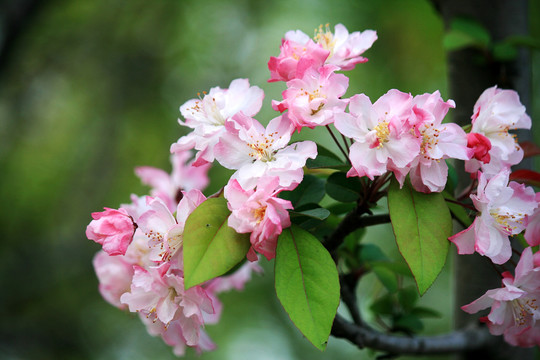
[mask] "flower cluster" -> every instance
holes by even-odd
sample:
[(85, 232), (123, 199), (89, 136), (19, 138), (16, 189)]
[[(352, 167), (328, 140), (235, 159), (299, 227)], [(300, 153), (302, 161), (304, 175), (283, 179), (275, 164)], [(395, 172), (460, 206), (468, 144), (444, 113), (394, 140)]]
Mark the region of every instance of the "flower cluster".
[[(482, 94), (475, 105), (469, 133), (456, 124), (444, 121), (448, 111), (456, 106), (453, 100), (444, 100), (438, 91), (415, 96), (393, 89), (373, 102), (364, 93), (345, 98), (350, 80), (343, 73), (368, 60), (361, 55), (378, 39), (374, 30), (350, 33), (339, 23), (332, 33), (328, 26), (318, 28), (313, 39), (299, 30), (287, 32), (281, 44), (279, 55), (268, 62), (270, 82), (283, 81), (287, 85), (280, 101), (272, 100), (272, 108), (280, 113), (265, 126), (254, 118), (262, 107), (265, 92), (245, 79), (234, 79), (227, 88), (214, 87), (181, 105), (179, 123), (191, 130), (171, 146), (173, 174), (149, 167), (138, 167), (135, 173), (151, 188), (150, 197), (132, 196), (132, 203), (92, 215), (94, 220), (87, 227), (87, 237), (104, 246), (94, 259), (101, 294), (111, 304), (138, 313), (152, 335), (159, 335), (181, 355), (187, 346), (206, 351), (215, 347), (202, 328), (218, 321), (221, 309), (217, 293), (234, 288), (240, 290), (258, 267), (259, 253), (269, 260), (275, 257), (279, 235), (291, 224), (289, 213), (294, 204), (280, 197), (283, 192), (292, 191), (303, 181), (306, 162), (317, 157), (318, 147), (313, 141), (291, 142), (292, 135), (306, 128), (326, 127), (350, 163), (347, 177), (367, 177), (372, 183), (379, 180), (379, 190), (393, 175), (402, 188), (407, 180), (418, 193), (439, 193), (446, 189), (451, 159), (463, 160), (473, 182), (464, 198), (470, 197), (477, 212), (472, 226), (449, 238), (461, 254), (480, 253), (496, 264), (506, 264), (512, 253), (510, 237), (523, 233), (530, 247), (525, 250), (514, 276), (507, 272), (502, 275), (504, 288), (490, 291), (463, 309), (471, 313), (492, 305), (492, 311), (486, 320), (493, 334), (504, 334), (507, 342), (522, 346), (540, 345), (540, 326), (535, 322), (540, 316), (536, 303), (540, 290), (540, 260), (531, 247), (540, 245), (540, 198), (532, 188), (510, 180), (511, 167), (523, 159), (523, 151), (509, 130), (530, 128), (531, 121), (515, 92), (492, 87)], [(234, 172), (222, 191), (229, 210), (228, 225), (238, 233), (249, 234), (250, 248), (246, 256), (249, 261), (234, 273), (186, 289), (184, 285), (183, 236), (187, 218), (207, 197), (201, 192), (208, 183), (207, 171), (214, 161)], [(335, 138), (330, 124), (342, 135), (344, 148)]]
[(151, 186), (151, 196), (142, 197), (132, 196), (132, 203), (123, 205), (117, 210), (110, 209), (92, 214), (94, 220), (87, 226), (87, 237), (103, 245), (103, 250), (97, 253), (93, 262), (98, 279), (100, 292), (107, 301), (116, 307), (138, 313), (150, 334), (161, 336), (166, 343), (174, 348), (174, 354), (183, 355), (187, 346), (195, 348), (199, 351), (212, 350), (215, 346), (203, 329), (204, 324), (213, 324), (219, 320), (222, 306), (216, 294), (233, 289), (241, 289), (250, 278), (253, 271), (262, 271), (256, 263), (247, 263), (233, 274), (217, 278), (198, 286), (185, 289), (184, 284), (182, 249), (184, 226), (188, 215), (207, 198), (201, 192), (208, 182), (208, 165), (194, 166), (189, 162), (190, 152), (178, 152), (172, 156), (173, 171), (170, 175), (162, 170), (150, 167), (140, 167), (135, 170), (143, 182)]

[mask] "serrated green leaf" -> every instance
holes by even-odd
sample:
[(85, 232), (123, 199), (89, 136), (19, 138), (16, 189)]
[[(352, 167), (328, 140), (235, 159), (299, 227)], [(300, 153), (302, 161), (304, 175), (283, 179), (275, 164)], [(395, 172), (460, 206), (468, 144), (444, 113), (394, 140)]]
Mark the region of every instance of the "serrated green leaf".
[(287, 200), (291, 201), (291, 202), (295, 209), (311, 203), (317, 204), (321, 201), (325, 194), (325, 184), (324, 180), (312, 175), (305, 175), (301, 183), (292, 191), (284, 191), (280, 193), (280, 197)]
[(416, 191), (406, 182), (401, 190), (397, 181), (392, 179), (388, 191), (388, 206), (393, 230), (399, 250), (411, 270), (417, 285), (419, 293), (423, 295), (437, 277), (445, 264), (449, 245), (448, 237), (452, 235), (452, 221), (450, 213), (443, 197), (440, 193), (423, 194)]
[(362, 191), (362, 187), (360, 179), (357, 177), (353, 177), (347, 178), (346, 173), (342, 172), (336, 172), (328, 177), (326, 184), (326, 191), (329, 196), (338, 201), (343, 202), (355, 202), (359, 198)]
[(278, 240), (275, 263), (275, 286), (277, 296), (293, 323), (314, 346), (321, 350), (325, 349), (335, 315), (339, 304), (340, 292), (339, 280), (336, 266), (330, 255), (318, 240), (308, 232), (294, 225), (288, 229), (284, 229)]
[(223, 198), (209, 198), (195, 209), (188, 218), (185, 225), (183, 239), (184, 277), (185, 289), (189, 288), (224, 274), (244, 259), (246, 254), (250, 247), (249, 234), (240, 234), (228, 226), (227, 222), (230, 212), (227, 207), (227, 200)]
[(308, 159), (306, 162), (306, 167), (309, 169), (319, 169), (324, 168), (339, 169), (344, 170), (351, 167), (331, 151), (321, 145), (317, 144), (318, 153), (316, 159)]

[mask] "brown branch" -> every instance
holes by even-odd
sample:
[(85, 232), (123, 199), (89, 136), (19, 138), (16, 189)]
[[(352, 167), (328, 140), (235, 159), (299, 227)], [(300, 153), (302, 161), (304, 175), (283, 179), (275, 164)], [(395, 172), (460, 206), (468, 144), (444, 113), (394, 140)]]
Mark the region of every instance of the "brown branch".
[(336, 337), (346, 339), (360, 348), (368, 347), (377, 350), (397, 354), (409, 354), (422, 355), (433, 354), (454, 353), (475, 350), (489, 346), (495, 342), (497, 338), (491, 335), (486, 327), (480, 327), (458, 330), (447, 334), (432, 336), (419, 336), (409, 337), (382, 333), (375, 330), (364, 325), (360, 326), (349, 322), (339, 315), (336, 315), (332, 329), (331, 334)]

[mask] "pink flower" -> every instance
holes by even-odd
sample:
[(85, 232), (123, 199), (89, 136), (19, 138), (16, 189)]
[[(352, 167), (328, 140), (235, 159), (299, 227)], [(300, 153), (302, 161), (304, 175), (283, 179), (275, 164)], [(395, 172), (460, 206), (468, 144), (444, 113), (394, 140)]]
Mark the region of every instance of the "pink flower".
[(297, 72), (298, 68), (304, 69), (309, 68), (319, 69), (324, 63), (330, 52), (319, 45), (314, 43), (308, 36), (299, 30), (287, 32), (280, 47), (280, 53), (278, 57), (271, 57), (268, 63), (268, 67), (270, 71), (271, 75), (269, 82), (280, 81), (289, 81), (298, 77)]
[[(185, 355), (186, 346), (194, 347), (198, 354), (204, 351), (216, 350), (216, 346), (203, 329), (198, 329), (198, 333), (195, 331), (196, 341), (190, 340), (190, 334), (184, 334), (182, 319), (175, 319), (168, 324), (167, 326), (158, 320), (152, 320), (140, 313), (140, 319), (145, 324), (149, 334), (155, 336), (160, 336), (166, 344), (173, 347), (173, 353), (177, 356), (181, 356)], [(188, 345), (188, 342), (192, 343), (194, 345)]]
[[(413, 187), (418, 191), (427, 193), (434, 192), (441, 192), (446, 184), (448, 173), (448, 168), (444, 159), (453, 158), (464, 160), (470, 159), (471, 152), (467, 147), (466, 135), (462, 128), (453, 123), (441, 124), (449, 108), (455, 107), (455, 103), (451, 100), (444, 102), (438, 90), (432, 94), (425, 94), (413, 97), (413, 111), (417, 119), (415, 129), (421, 141), (420, 152), (410, 165), (410, 177)], [(397, 179), (403, 181), (403, 175)]]
[(485, 90), (479, 98), (474, 107), (474, 113), (472, 117), (472, 124), (471, 133), (478, 133), (483, 135), (489, 139), (492, 148), (489, 153), (491, 160), (488, 167), (474, 158), (466, 163), (466, 170), (471, 173), (475, 173), (479, 168), (484, 173), (489, 176), (497, 174), (500, 171), (518, 163), (523, 159), (523, 150), (519, 146), (515, 138), (509, 131), (513, 129), (530, 129), (531, 125), (531, 118), (525, 113), (526, 109), (521, 103), (516, 91), (499, 89), (495, 86)]
[(121, 295), (121, 302), (128, 305), (130, 312), (139, 312), (152, 320), (161, 321), (166, 327), (174, 320), (179, 320), (183, 335), (187, 345), (196, 346), (199, 340), (200, 328), (204, 323), (203, 312), (213, 315), (214, 311), (211, 299), (203, 288), (199, 286), (184, 290), (183, 278), (178, 270), (171, 269), (168, 263), (146, 269), (134, 265), (134, 274), (130, 292)]
[[(528, 219), (528, 224), (525, 230), (524, 236), (527, 243), (531, 246), (536, 246), (540, 245), (540, 207), (537, 207), (532, 215)], [(535, 198), (538, 204), (540, 202), (540, 193), (536, 193)]]
[(257, 261), (247, 261), (236, 271), (230, 275), (218, 277), (209, 281), (207, 286), (205, 287), (209, 292), (214, 293), (219, 293), (229, 291), (232, 289), (234, 289), (239, 291), (244, 289), (246, 283), (251, 280), (252, 272), (261, 273), (264, 271), (260, 266)]
[(93, 219), (87, 227), (86, 232), (87, 238), (96, 242), (102, 245), (104, 251), (111, 255), (124, 255), (133, 238), (136, 227), (132, 219), (124, 209), (115, 209), (105, 208), (105, 211), (92, 213)]
[(188, 191), (192, 189), (203, 190), (208, 185), (209, 181), (207, 174), (211, 164), (206, 164), (199, 166), (195, 166), (191, 163), (186, 163), (192, 156), (191, 151), (178, 151), (170, 156), (173, 169), (170, 175), (160, 169), (148, 166), (138, 167), (134, 171), (143, 183), (152, 187), (150, 194), (154, 197), (159, 197), (166, 203), (170, 211), (174, 212), (178, 204), (182, 197), (182, 190)]
[(408, 166), (415, 158), (419, 154), (421, 141), (413, 132), (413, 125), (410, 121), (413, 115), (412, 108), (412, 96), (397, 90), (390, 90), (373, 104), (365, 94), (354, 95), (350, 100), (349, 106), (350, 114), (344, 113), (336, 114), (334, 124), (340, 133), (356, 141), (350, 148), (349, 156), (352, 166), (347, 175), (352, 176), (367, 176), (371, 179), (384, 173), (390, 168), (399, 178), (404, 178), (408, 171)]
[(490, 157), (489, 152), (491, 149), (491, 143), (489, 139), (485, 136), (481, 134), (477, 133), (468, 133), (467, 136), (467, 146), (473, 150), (473, 158), (481, 162), (486, 164), (490, 162)]
[(339, 98), (346, 92), (348, 85), (348, 78), (341, 74), (335, 74), (334, 71), (338, 67), (326, 65), (318, 70), (310, 68), (306, 69), (303, 73), (299, 74), (297, 79), (290, 80), (287, 84), (287, 89), (282, 93), (284, 100), (281, 102), (272, 101), (272, 107), (276, 110), (282, 112), (288, 109), (288, 116), (290, 120), (295, 126), (298, 131), (304, 126), (311, 128), (327, 125), (333, 121), (334, 113), (344, 111), (348, 102)]
[(483, 173), (479, 173), (479, 181), (477, 195), (470, 195), (476, 208), (480, 213), (470, 227), (449, 238), (449, 240), (455, 243), (459, 254), (471, 254), (475, 251), (482, 255), (489, 257), (495, 264), (504, 264), (511, 256), (511, 248), (508, 236), (515, 235), (524, 230), (527, 223), (527, 216), (531, 215), (538, 204), (535, 199), (535, 194), (532, 188), (513, 182), (508, 183), (509, 171), (504, 171), (487, 180)]
[(133, 275), (133, 265), (127, 261), (123, 256), (111, 256), (103, 251), (99, 251), (94, 257), (93, 264), (99, 283), (99, 290), (104, 299), (112, 305), (121, 309), (125, 308), (126, 306), (120, 302), (121, 295), (129, 291)]
[(165, 203), (159, 198), (146, 197), (149, 210), (141, 214), (138, 223), (140, 227), (141, 231), (148, 240), (148, 246), (151, 248), (150, 259), (157, 262), (172, 261), (176, 267), (180, 267), (181, 261), (178, 255), (183, 243), (183, 234), (185, 222), (190, 213), (201, 203), (207, 198), (198, 190), (194, 189), (188, 192), (183, 192), (183, 196), (177, 208), (176, 217), (170, 211)]
[(282, 229), (290, 226), (290, 221), (287, 209), (293, 209), (291, 202), (277, 197), (279, 190), (279, 179), (276, 177), (262, 177), (258, 182), (255, 190), (244, 190), (236, 179), (232, 179), (225, 188), (224, 193), (225, 197), (228, 201), (228, 207), (232, 212), (228, 220), (228, 225), (234, 229), (239, 233), (250, 233), (250, 241), (252, 246), (247, 256), (250, 261), (258, 260), (255, 251), (262, 254), (269, 260), (275, 257), (275, 251), (278, 237), (281, 233)]
[(537, 323), (540, 318), (540, 311), (538, 305), (540, 298), (540, 268), (534, 266), (532, 251), (530, 247), (523, 251), (515, 272), (515, 277), (508, 272), (503, 273), (502, 288), (489, 290), (481, 297), (469, 304), (461, 308), (468, 313), (475, 313), (491, 306), (491, 310), (486, 320), (490, 331), (494, 336), (503, 334), (506, 341), (513, 345), (526, 346), (540, 345)]
[(350, 35), (345, 26), (341, 24), (336, 24), (334, 33), (331, 32), (327, 23), (325, 30), (321, 24), (315, 36), (315, 41), (325, 49), (331, 52), (325, 63), (338, 66), (342, 70), (353, 70), (356, 64), (366, 62), (369, 60), (361, 56), (366, 50), (370, 48), (377, 39), (377, 35), (375, 31), (371, 30), (366, 30), (362, 32), (354, 32)]
[(178, 120), (180, 124), (193, 128), (193, 132), (181, 138), (171, 146), (171, 152), (178, 152), (192, 149), (194, 147), (198, 151), (194, 165), (197, 166), (214, 161), (213, 149), (224, 130), (224, 123), (237, 113), (242, 112), (249, 116), (253, 116), (260, 110), (265, 93), (258, 87), (250, 85), (248, 79), (237, 79), (232, 81), (228, 89), (222, 89), (218, 87), (212, 88), (208, 94), (205, 93), (203, 98), (189, 100), (180, 107), (181, 114), (185, 118), (185, 122)]
[(316, 144), (308, 140), (288, 145), (291, 135), (292, 125), (285, 114), (270, 121), (266, 129), (256, 120), (243, 114), (238, 114), (226, 123), (227, 132), (223, 134), (215, 148), (216, 159), (225, 168), (238, 170), (230, 177), (237, 180), (244, 190), (254, 189), (259, 178), (275, 176), (279, 178), (279, 185), (283, 188), (293, 188), (303, 180), (303, 168), (308, 158), (315, 158), (317, 154)]

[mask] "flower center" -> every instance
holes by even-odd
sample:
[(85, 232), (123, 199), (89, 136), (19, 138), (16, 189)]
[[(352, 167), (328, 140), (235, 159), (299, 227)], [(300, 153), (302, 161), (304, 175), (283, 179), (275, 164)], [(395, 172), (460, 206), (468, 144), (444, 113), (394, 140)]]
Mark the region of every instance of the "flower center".
[(440, 159), (435, 159), (430, 156), (433, 150), (438, 144), (439, 137), (440, 133), (439, 129), (434, 128), (432, 124), (425, 124), (423, 130), (421, 130), (422, 140), (420, 151), (424, 158), (431, 160), (435, 160), (440, 161)]
[(506, 213), (499, 213), (500, 209), (498, 208), (496, 209), (491, 209), (490, 214), (495, 220), (497, 224), (499, 224), (502, 229), (506, 234), (511, 235), (517, 228), (516, 224), (523, 224), (523, 219), (525, 215), (521, 213), (514, 214)]
[(536, 303), (536, 299), (524, 298), (519, 299), (511, 300), (512, 311), (514, 319), (516, 326), (521, 326), (527, 324), (527, 318), (534, 316), (534, 313), (538, 311), (538, 306)]
[(199, 100), (196, 101), (194, 106), (187, 110), (191, 110), (192, 114), (199, 113), (206, 121), (208, 125), (220, 126), (224, 125), (225, 121), (216, 102), (216, 98), (207, 96), (206, 92), (204, 90), (204, 96), (201, 100), (200, 93), (198, 93)]
[(322, 46), (326, 50), (330, 51), (329, 58), (332, 57), (336, 41), (335, 40), (330, 28), (329, 24), (327, 23), (324, 28), (322, 24), (315, 30), (314, 41)]
[(375, 148), (379, 149), (383, 148), (384, 144), (385, 143), (389, 141), (390, 130), (389, 129), (389, 122), (385, 121), (379, 121), (378, 125), (374, 127), (373, 131), (375, 132), (375, 136), (376, 138), (374, 142), (372, 143), (371, 148)]
[(267, 206), (261, 206), (253, 211), (253, 214), (256, 220), (258, 225), (264, 218), (266, 212)]
[(254, 161), (259, 160), (265, 162), (275, 161), (274, 155), (278, 152), (272, 148), (275, 141), (274, 137), (277, 133), (277, 131), (266, 136), (263, 136), (262, 140), (255, 140), (247, 145), (252, 149), (249, 155)]

